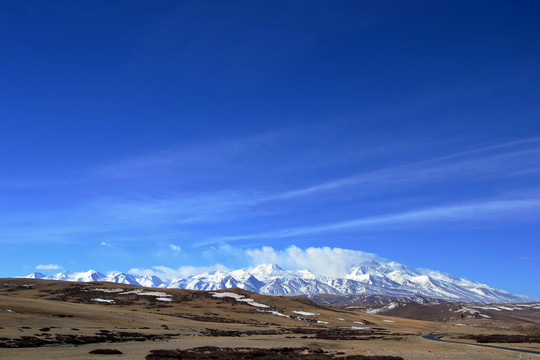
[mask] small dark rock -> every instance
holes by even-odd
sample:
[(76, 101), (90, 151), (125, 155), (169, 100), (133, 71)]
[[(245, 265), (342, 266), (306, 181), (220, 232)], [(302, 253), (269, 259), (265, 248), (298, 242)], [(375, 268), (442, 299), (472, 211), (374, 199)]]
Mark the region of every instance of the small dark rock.
[(89, 354), (110, 355), (119, 355), (123, 354), (122, 352), (116, 349), (96, 349), (89, 352)]

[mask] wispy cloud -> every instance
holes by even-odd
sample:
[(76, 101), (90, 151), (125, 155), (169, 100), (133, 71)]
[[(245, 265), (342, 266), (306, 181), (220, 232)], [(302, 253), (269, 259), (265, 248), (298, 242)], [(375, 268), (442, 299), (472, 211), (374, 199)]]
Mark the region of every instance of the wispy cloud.
[[(46, 240), (55, 242), (72, 241), (80, 235), (98, 234), (103, 235), (120, 231), (140, 231), (137, 235), (132, 236), (133, 241), (142, 236), (148, 231), (154, 232), (159, 229), (160, 234), (155, 234), (154, 238), (183, 226), (201, 223), (220, 223), (234, 220), (240, 217), (247, 220), (254, 213), (244, 213), (245, 209), (254, 200), (231, 193), (207, 193), (198, 195), (172, 196), (168, 198), (161, 197), (140, 196), (136, 199), (102, 198), (60, 209), (47, 209), (43, 211), (17, 212), (12, 211), (3, 213), (0, 219), (0, 242), (11, 243)], [(98, 244), (105, 246), (114, 246), (114, 241), (103, 238)]]
[[(449, 181), (459, 177), (461, 181), (476, 181), (494, 177), (503, 178), (522, 175), (540, 171), (540, 137), (526, 139), (472, 149), (471, 150), (387, 168), (380, 169), (317, 184), (307, 187), (268, 196), (266, 200), (287, 199), (309, 196), (324, 192), (340, 190), (353, 186), (373, 186), (391, 188), (396, 186), (401, 187), (413, 184), (419, 185), (431, 181)], [(495, 150), (500, 152), (493, 153)]]
[[(274, 202), (279, 207), (281, 201), (290, 201), (301, 198), (315, 198), (321, 194), (334, 191), (347, 191), (353, 186), (362, 188), (368, 196), (376, 188), (378, 193), (390, 192), (408, 186), (420, 186), (426, 183), (456, 181), (464, 182), (479, 181), (489, 178), (502, 178), (522, 175), (524, 171), (528, 173), (535, 171), (540, 172), (540, 147), (514, 149), (518, 145), (540, 145), (540, 138), (532, 138), (507, 143), (482, 147), (457, 154), (450, 155), (410, 164), (406, 164), (364, 173), (317, 184), (308, 187), (272, 193), (265, 192), (263, 188), (256, 193), (239, 190), (233, 191), (206, 192), (198, 195), (190, 194), (161, 198), (149, 197), (134, 201), (111, 201), (103, 205), (100, 211), (118, 219), (125, 218), (131, 220), (140, 218), (143, 222), (154, 219), (164, 222), (189, 223), (222, 221), (239, 216), (244, 218), (254, 214), (250, 209)], [(488, 152), (500, 149), (513, 151), (492, 154)], [(362, 198), (362, 191), (358, 191), (353, 195), (357, 198)], [(481, 156), (470, 158), (465, 156), (481, 154)]]
[(524, 256), (520, 258), (521, 260), (532, 261), (540, 261), (540, 257), (528, 257)]
[(56, 264), (39, 264), (41, 265), (36, 265), (35, 268), (37, 270), (56, 270), (61, 268), (62, 267)]
[(173, 244), (169, 244), (169, 247), (172, 251), (177, 252), (181, 252), (181, 247), (177, 245)]
[[(239, 184), (243, 178), (249, 179), (253, 171), (249, 165), (260, 160), (257, 156), (246, 163), (244, 171), (229, 176), (240, 181), (224, 181), (229, 187), (223, 187), (220, 176), (233, 162), (237, 162), (258, 146), (265, 143), (272, 148), (284, 135), (274, 134), (240, 140), (231, 140), (189, 149), (163, 151), (111, 164), (95, 171), (95, 176), (110, 177), (127, 177), (128, 184), (132, 184), (129, 178), (152, 173), (157, 177), (162, 177), (164, 172), (182, 173), (180, 177), (197, 174), (198, 180), (190, 179), (184, 188), (185, 179), (172, 176), (170, 181), (178, 181), (172, 188), (140, 189), (95, 197), (71, 203), (63, 208), (15, 212), (11, 209), (3, 211), (0, 222), (0, 242), (35, 241), (70, 241), (78, 234), (102, 234), (134, 230), (154, 231), (160, 229), (161, 234), (197, 224), (213, 224), (247, 220), (268, 215), (285, 216), (304, 200), (316, 201), (329, 194), (339, 193), (350, 200), (360, 201), (375, 194), (379, 195), (406, 188), (418, 188), (427, 184), (438, 186), (445, 184), (479, 182), (494, 178), (498, 183), (508, 178), (523, 176), (528, 179), (540, 173), (540, 137), (480, 147), (461, 152), (375, 170), (376, 165), (372, 165), (363, 172), (354, 175), (317, 183), (310, 186), (294, 188), (289, 181), (275, 181), (279, 186), (261, 182), (248, 189)], [(230, 240), (280, 238), (351, 228), (357, 228), (449, 219), (453, 217), (477, 219), (503, 212), (510, 213), (535, 201), (531, 194), (524, 194), (533, 200), (473, 202), (463, 205), (447, 205), (449, 200), (443, 195), (432, 207), (422, 210), (408, 210), (399, 204), (393, 205), (394, 212), (381, 215), (322, 225), (313, 225), (306, 222), (306, 226), (268, 232), (257, 232), (252, 235), (226, 236), (220, 239)], [(199, 183), (207, 184), (214, 176), (218, 179), (214, 185), (197, 187)], [(512, 187), (503, 189), (498, 195), (512, 192)], [(417, 192), (410, 192), (411, 196), (422, 196)], [(103, 238), (105, 242), (112, 244), (111, 239)], [(140, 232), (133, 239), (144, 235)], [(536, 188), (531, 184), (531, 193)]]
[(420, 210), (357, 219), (323, 225), (309, 226), (299, 227), (267, 232), (235, 236), (226, 236), (199, 243), (199, 245), (227, 241), (287, 238), (326, 232), (338, 231), (356, 228), (374, 228), (382, 226), (403, 225), (437, 221), (440, 222), (477, 220), (481, 219), (486, 220), (492, 220), (497, 217), (503, 215), (507, 216), (514, 212), (521, 212), (525, 210), (533, 210), (540, 209), (540, 199), (532, 199), (528, 200), (514, 200), (492, 201), (450, 206), (429, 208)]
[[(254, 150), (270, 149), (292, 137), (290, 133), (283, 131), (274, 131), (243, 137), (221, 139), (212, 142), (196, 143), (179, 147), (173, 147), (123, 159), (91, 169), (90, 173), (95, 177), (116, 178), (133, 178), (140, 177), (147, 178), (151, 177), (160, 178), (165, 174), (172, 174), (175, 181), (182, 179), (192, 181), (206, 177), (210, 172), (214, 175), (220, 171), (229, 170), (221, 175), (226, 174), (234, 167), (240, 167), (250, 159), (256, 161), (255, 157), (261, 156)], [(164, 178), (164, 181), (173, 180)]]

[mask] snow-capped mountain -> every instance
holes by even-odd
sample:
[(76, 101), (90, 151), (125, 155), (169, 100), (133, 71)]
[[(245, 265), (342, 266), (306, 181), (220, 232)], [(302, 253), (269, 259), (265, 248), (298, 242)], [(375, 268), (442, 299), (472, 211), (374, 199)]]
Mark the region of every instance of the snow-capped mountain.
[(239, 287), (237, 280), (229, 274), (225, 272), (221, 271), (213, 271), (197, 275), (192, 276), (186, 279), (181, 279), (174, 282), (171, 285), (176, 288), (181, 288), (199, 290), (205, 290), (210, 291), (222, 289)]
[(136, 277), (136, 281), (142, 286), (146, 287), (163, 288), (167, 287), (167, 283), (166, 283), (158, 277), (156, 276), (152, 276), (148, 275), (146, 276), (140, 276)]
[(103, 281), (149, 287), (190, 289), (211, 291), (235, 287), (267, 295), (315, 295), (320, 294), (343, 295), (383, 295), (395, 297), (428, 298), (454, 302), (483, 303), (522, 302), (529, 299), (487, 285), (433, 271), (415, 270), (405, 265), (393, 262), (378, 261), (370, 259), (352, 268), (350, 272), (340, 279), (318, 275), (308, 270), (285, 270), (274, 264), (263, 264), (249, 270), (214, 271), (179, 279), (162, 279), (156, 276), (145, 276), (116, 272), (105, 275), (93, 270), (79, 273), (63, 272), (48, 276), (41, 273), (30, 274), (25, 278), (64, 280), (81, 282)]
[[(85, 272), (72, 272), (68, 271), (59, 273), (52, 276), (47, 276), (44, 278), (48, 279), (68, 281), (82, 282), (103, 281), (107, 276), (94, 270), (89, 270)], [(121, 282), (119, 281), (112, 281), (115, 282)], [(128, 283), (127, 281), (123, 283)], [(31, 274), (34, 275), (36, 274)]]

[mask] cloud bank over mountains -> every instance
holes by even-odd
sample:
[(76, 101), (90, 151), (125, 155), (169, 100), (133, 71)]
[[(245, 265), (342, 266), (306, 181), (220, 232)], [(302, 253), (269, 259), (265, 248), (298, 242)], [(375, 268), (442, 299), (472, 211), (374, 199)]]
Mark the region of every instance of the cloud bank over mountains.
[[(252, 268), (262, 264), (275, 264), (284, 269), (292, 270), (305, 269), (322, 276), (337, 277), (345, 277), (353, 267), (371, 261), (389, 262), (388, 260), (374, 254), (362, 251), (328, 247), (311, 247), (303, 249), (294, 245), (281, 250), (268, 246), (252, 249), (241, 249), (224, 244), (215, 250), (223, 256), (228, 257), (244, 258), (248, 268)], [(164, 266), (154, 266), (150, 269), (140, 268), (131, 268), (128, 272), (133, 274), (144, 275), (153, 275), (166, 278), (174, 278), (190, 276), (209, 271), (227, 271), (231, 269), (220, 263), (207, 266), (181, 266), (176, 269)]]

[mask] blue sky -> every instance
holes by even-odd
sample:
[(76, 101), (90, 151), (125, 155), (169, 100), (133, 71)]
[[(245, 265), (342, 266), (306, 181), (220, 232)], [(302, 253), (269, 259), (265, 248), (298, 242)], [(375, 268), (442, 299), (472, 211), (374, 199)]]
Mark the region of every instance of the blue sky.
[[(3, 254), (0, 276), (14, 276), (32, 272), (137, 270), (180, 275), (210, 269), (247, 267), (263, 261), (330, 248), (368, 252), (418, 268), (431, 268), (540, 299), (540, 25), (537, 18), (540, 8), (536, 1), (378, 1), (191, 1), (104, 1), (82, 2), (3, 1), (0, 5), (0, 31), (2, 38), (0, 112), (0, 242)], [(331, 270), (341, 259), (331, 255), (325, 260)]]

